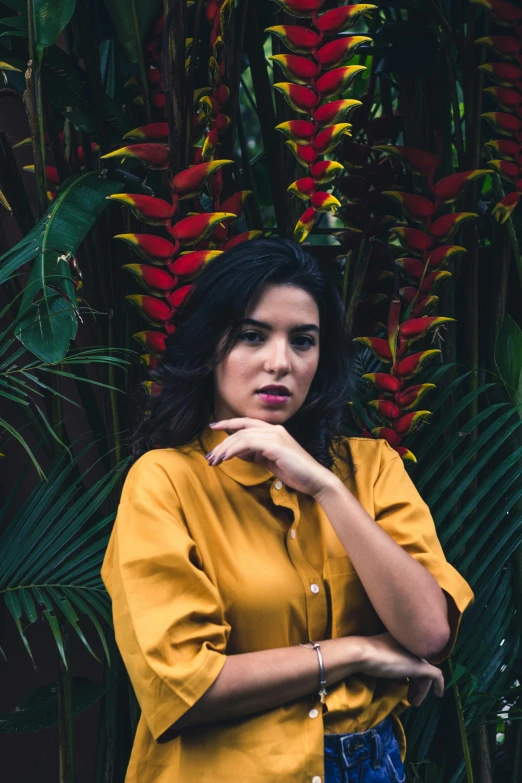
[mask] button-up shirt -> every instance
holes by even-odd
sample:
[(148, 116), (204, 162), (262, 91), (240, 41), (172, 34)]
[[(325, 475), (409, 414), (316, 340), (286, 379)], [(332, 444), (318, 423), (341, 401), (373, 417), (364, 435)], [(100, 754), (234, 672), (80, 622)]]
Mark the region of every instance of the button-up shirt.
[[(354, 674), (331, 686), (322, 705), (317, 692), (255, 714), (188, 726), (167, 742), (161, 736), (203, 695), (219, 675), (227, 656), (351, 635), (371, 635), (385, 631), (348, 556), (324, 511), (314, 498), (285, 485), (265, 467), (233, 457), (212, 468), (203, 456), (229, 435), (206, 427), (200, 438), (183, 447), (154, 449), (141, 456), (128, 471), (101, 575), (112, 599), (116, 640), (142, 710), (125, 783), (324, 783), (324, 734), (366, 731), (391, 714), (404, 759), (406, 739), (398, 716), (407, 706), (408, 682)], [(433, 575), (448, 597), (451, 639), (437, 662), (446, 657), (454, 645), (461, 614), (474, 598), (469, 585), (444, 557), (429, 510), (414, 486), (399, 456), (384, 439), (344, 438), (342, 447), (350, 450), (355, 469), (336, 459), (332, 469), (380, 526)]]

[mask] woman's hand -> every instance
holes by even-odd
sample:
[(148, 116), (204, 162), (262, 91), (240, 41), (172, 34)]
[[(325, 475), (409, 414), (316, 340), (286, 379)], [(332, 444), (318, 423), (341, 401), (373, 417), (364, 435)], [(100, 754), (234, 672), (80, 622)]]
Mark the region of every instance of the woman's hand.
[(409, 678), (408, 702), (412, 705), (418, 707), (424, 700), (433, 682), (435, 696), (442, 697), (444, 693), (444, 679), (441, 670), (430, 664), (426, 660), (412, 655), (399, 644), (392, 635), (386, 632), (378, 635), (358, 638), (363, 643), (362, 660), (356, 671), (373, 676), (389, 679)]
[(319, 463), (304, 449), (296, 441), (282, 425), (274, 425), (255, 418), (243, 417), (212, 422), (212, 429), (237, 430), (206, 455), (209, 465), (216, 465), (225, 460), (235, 457), (264, 466), (288, 486), (298, 491), (314, 496), (330, 484), (339, 480), (333, 473)]

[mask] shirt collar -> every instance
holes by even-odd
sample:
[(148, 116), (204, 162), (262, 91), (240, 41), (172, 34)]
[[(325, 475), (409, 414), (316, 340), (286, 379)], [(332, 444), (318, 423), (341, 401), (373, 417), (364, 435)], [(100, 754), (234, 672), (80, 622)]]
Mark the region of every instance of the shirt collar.
[[(238, 457), (234, 457), (227, 460), (216, 467), (220, 470), (239, 483), (246, 486), (257, 485), (274, 478), (274, 474), (269, 470), (261, 465), (243, 460)], [(205, 454), (229, 437), (228, 433), (224, 430), (214, 430), (207, 425), (200, 438)], [(215, 421), (214, 417), (211, 415), (209, 421)]]

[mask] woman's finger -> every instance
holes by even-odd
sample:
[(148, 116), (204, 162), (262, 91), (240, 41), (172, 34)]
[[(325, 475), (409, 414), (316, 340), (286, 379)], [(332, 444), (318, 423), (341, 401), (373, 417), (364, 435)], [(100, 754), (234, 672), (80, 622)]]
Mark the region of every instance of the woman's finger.
[(423, 701), (430, 689), (432, 681), (428, 678), (410, 678), (408, 693), (408, 700), (412, 705), (417, 707), (421, 705)]

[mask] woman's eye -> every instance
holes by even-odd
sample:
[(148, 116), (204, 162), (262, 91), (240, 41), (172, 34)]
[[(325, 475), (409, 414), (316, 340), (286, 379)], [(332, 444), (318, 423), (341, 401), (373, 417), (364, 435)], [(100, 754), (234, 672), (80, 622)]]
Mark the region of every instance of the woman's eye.
[[(306, 341), (296, 347), (302, 348), (306, 348), (314, 346), (315, 342), (312, 338), (305, 335), (299, 335), (294, 338), (294, 340), (302, 340)], [(241, 334), (239, 338), (248, 343), (254, 343), (258, 341), (251, 339), (245, 339), (248, 337), (263, 337), (259, 333), (252, 331), (248, 331)]]

